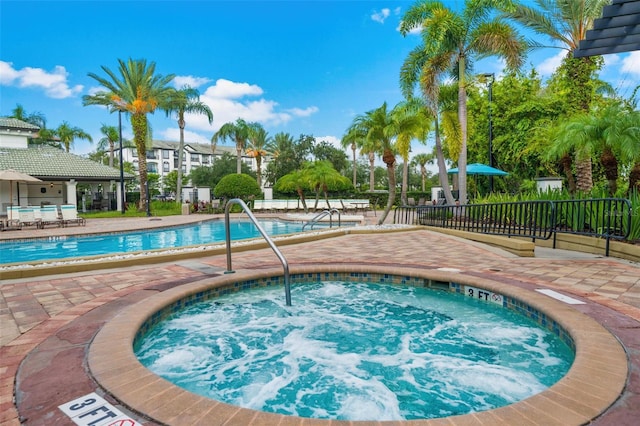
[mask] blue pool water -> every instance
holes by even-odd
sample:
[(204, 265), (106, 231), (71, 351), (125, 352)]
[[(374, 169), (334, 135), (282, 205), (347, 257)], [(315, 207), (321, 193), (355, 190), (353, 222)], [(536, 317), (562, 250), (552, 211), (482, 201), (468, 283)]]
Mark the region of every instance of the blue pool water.
[(563, 377), (571, 366), (574, 354), (568, 346), (555, 335), (522, 316), (496, 305), (447, 292), (415, 287), (354, 282), (326, 281), (293, 285), (292, 293), (293, 306), (284, 306), (281, 288), (259, 288), (224, 296), (187, 307), (158, 324), (136, 344), (135, 352), (141, 362), (158, 375), (194, 393), (246, 408), (311, 418), (350, 420), (403, 420), (445, 417), (495, 408), (521, 400), (542, 391)]
[[(17, 262), (23, 263), (28, 262), (52, 260), (60, 260), (78, 257), (124, 253), (196, 245), (225, 243), (224, 220), (213, 220), (179, 227), (163, 228), (132, 232), (91, 236), (60, 236), (17, 242), (8, 241), (0, 242), (0, 265)], [(272, 236), (300, 232), (303, 225), (299, 223), (274, 220), (264, 220), (259, 222), (268, 235)], [(237, 220), (230, 223), (231, 239), (236, 240), (259, 237), (260, 233), (250, 221)]]

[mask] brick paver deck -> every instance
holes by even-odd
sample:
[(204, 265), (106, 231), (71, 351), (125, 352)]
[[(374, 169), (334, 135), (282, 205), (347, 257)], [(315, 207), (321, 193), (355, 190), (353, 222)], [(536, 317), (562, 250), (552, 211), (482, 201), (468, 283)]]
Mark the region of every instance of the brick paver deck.
[[(220, 255), (153, 265), (4, 281), (0, 286), (0, 424), (74, 424), (57, 409), (58, 405), (99, 388), (87, 373), (84, 358), (91, 339), (103, 324), (125, 307), (150, 295), (178, 285), (218, 274), (226, 268), (226, 256)], [(417, 268), (450, 268), (466, 274), (530, 288), (549, 288), (589, 301), (577, 309), (599, 321), (622, 341), (630, 361), (630, 373), (627, 386), (621, 398), (595, 424), (635, 425), (640, 417), (640, 267), (636, 264), (605, 258), (562, 255), (539, 258), (518, 258), (505, 252), (426, 230), (348, 235), (281, 247), (292, 269), (317, 264), (335, 265), (340, 263)], [(109, 231), (169, 225), (203, 219), (190, 216), (179, 216), (155, 222), (145, 220), (89, 220), (87, 227), (2, 232), (0, 240), (13, 233), (22, 238), (43, 233)], [(270, 249), (233, 253), (233, 265), (236, 270), (257, 270), (278, 267), (279, 261)]]

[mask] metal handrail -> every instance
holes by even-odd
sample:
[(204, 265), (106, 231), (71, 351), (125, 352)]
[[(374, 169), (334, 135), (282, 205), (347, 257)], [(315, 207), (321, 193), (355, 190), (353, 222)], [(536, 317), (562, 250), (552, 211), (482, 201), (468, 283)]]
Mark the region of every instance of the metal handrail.
[(333, 214), (336, 213), (338, 214), (338, 226), (341, 227), (341, 214), (339, 210), (333, 208), (329, 210), (324, 210), (315, 216), (302, 226), (302, 231), (304, 231), (307, 225), (311, 225), (310, 229), (313, 229), (313, 225), (317, 224), (324, 216), (330, 215), (329, 221), (331, 229), (333, 225)]
[(235, 273), (232, 269), (231, 250), (230, 225), (230, 209), (231, 205), (236, 204), (240, 205), (243, 210), (259, 231), (281, 262), (284, 270), (284, 281), (286, 306), (291, 306), (291, 295), (289, 271), (288, 263), (281, 251), (277, 247), (273, 241), (268, 235), (258, 222), (256, 218), (252, 213), (246, 203), (240, 199), (235, 198), (228, 201), (225, 207), (225, 225), (226, 243), (227, 265), (227, 271), (224, 273)]
[(397, 208), (394, 214), (394, 223), (401, 223), (425, 225), (488, 234), (547, 240), (553, 237), (553, 248), (555, 248), (557, 234), (572, 234), (603, 238), (606, 240), (605, 255), (609, 257), (610, 240), (624, 240), (629, 237), (632, 226), (632, 206), (630, 200), (617, 198), (562, 200), (553, 201), (547, 200), (461, 205), (404, 206)]

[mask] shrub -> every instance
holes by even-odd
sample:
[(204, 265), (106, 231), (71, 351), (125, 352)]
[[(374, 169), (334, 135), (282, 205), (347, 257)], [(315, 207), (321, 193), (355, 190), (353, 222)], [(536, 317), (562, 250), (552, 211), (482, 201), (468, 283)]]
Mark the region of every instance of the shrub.
[(252, 197), (256, 197), (261, 195), (261, 190), (256, 181), (256, 180), (249, 175), (245, 174), (230, 174), (223, 177), (216, 186), (213, 193), (218, 197), (229, 199), (234, 198), (246, 199)]

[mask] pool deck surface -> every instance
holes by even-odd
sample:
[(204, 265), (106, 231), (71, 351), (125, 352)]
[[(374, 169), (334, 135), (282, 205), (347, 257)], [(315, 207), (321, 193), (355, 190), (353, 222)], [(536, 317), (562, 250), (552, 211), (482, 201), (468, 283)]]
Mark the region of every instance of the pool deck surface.
[[(0, 425), (73, 425), (72, 420), (56, 407), (95, 391), (128, 415), (127, 409), (105, 394), (88, 370), (87, 357), (90, 344), (102, 327), (124, 309), (149, 297), (184, 284), (222, 275), (226, 268), (226, 255), (215, 255), (155, 264), (0, 281)], [(631, 426), (640, 424), (640, 285), (640, 264), (596, 255), (548, 249), (536, 249), (536, 258), (522, 258), (489, 246), (426, 230), (413, 230), (402, 232), (352, 234), (280, 247), (293, 273), (310, 265), (336, 265), (343, 264), (412, 268), (442, 268), (531, 290), (551, 289), (586, 303), (573, 308), (594, 319), (617, 337), (627, 352), (629, 372), (624, 390), (615, 403), (602, 415), (587, 424)], [(161, 218), (111, 219), (88, 219), (86, 227), (50, 228), (0, 232), (0, 240), (6, 239), (121, 231), (182, 224), (208, 219), (213, 216), (188, 215)], [(233, 265), (237, 272), (274, 269), (281, 264), (270, 248), (233, 253)], [(561, 419), (554, 422), (540, 418), (529, 418), (528, 424), (562, 424)], [(258, 417), (230, 424), (267, 424)], [(285, 422), (280, 424), (329, 424), (310, 419), (299, 422)], [(484, 424), (467, 420), (462, 423), (444, 419), (438, 424)], [(182, 418), (171, 424), (190, 425), (196, 422)], [(366, 422), (370, 424), (398, 425), (402, 422)], [(369, 214), (363, 221), (372, 224), (378, 219)], [(141, 424), (156, 424), (144, 418), (137, 417)]]

